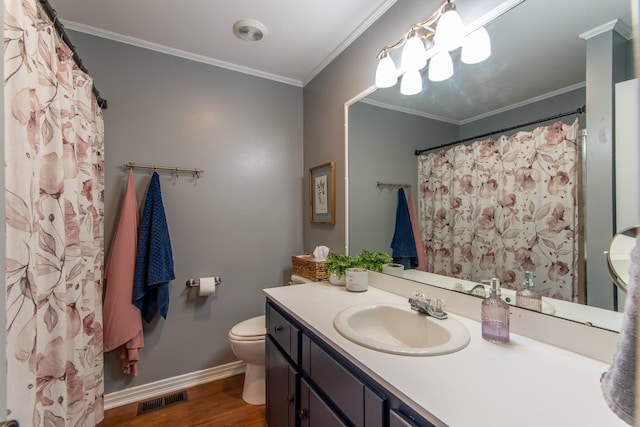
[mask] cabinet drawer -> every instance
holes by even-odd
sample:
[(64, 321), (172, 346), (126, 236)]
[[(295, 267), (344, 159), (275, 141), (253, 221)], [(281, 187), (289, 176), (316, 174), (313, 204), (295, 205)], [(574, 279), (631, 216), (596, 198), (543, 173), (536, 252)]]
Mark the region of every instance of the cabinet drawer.
[[(341, 412), (357, 427), (364, 426), (365, 387), (362, 382), (343, 367), (325, 351), (318, 346), (313, 341), (309, 341), (309, 351), (307, 352), (303, 348), (303, 361), (302, 366), (309, 369), (308, 373), (310, 377)], [(303, 339), (303, 345), (307, 344)], [(304, 360), (307, 356), (310, 360)]]
[(299, 330), (275, 309), (269, 304), (267, 304), (266, 313), (267, 332), (290, 358), (296, 363), (298, 363), (298, 340)]

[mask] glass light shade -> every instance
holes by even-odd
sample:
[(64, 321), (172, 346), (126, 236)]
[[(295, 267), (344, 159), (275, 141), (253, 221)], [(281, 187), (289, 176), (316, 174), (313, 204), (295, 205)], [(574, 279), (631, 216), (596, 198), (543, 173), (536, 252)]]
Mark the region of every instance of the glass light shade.
[(481, 27), (466, 36), (463, 45), (461, 55), (461, 61), (466, 64), (475, 64), (483, 61), (490, 57), (491, 53), (491, 42), (487, 30), (483, 27)]
[(397, 82), (397, 71), (394, 63), (388, 53), (384, 53), (378, 64), (376, 71), (375, 80), (375, 85), (379, 88), (386, 88), (394, 86)]
[(422, 78), (419, 70), (408, 70), (403, 76), (401, 80), (401, 86), (400, 90), (403, 95), (413, 95), (418, 93), (422, 91)]
[(429, 66), (429, 71), (428, 76), (430, 81), (441, 81), (445, 80), (449, 78), (453, 75), (453, 63), (450, 54), (446, 51), (440, 51), (431, 58)]
[(416, 33), (408, 39), (403, 48), (401, 58), (401, 68), (406, 71), (411, 70), (419, 70), (425, 67), (427, 62), (426, 51), (423, 42)]
[(441, 15), (437, 25), (434, 40), (436, 48), (449, 51), (456, 49), (462, 45), (464, 37), (464, 26), (462, 20), (457, 12), (453, 9), (449, 9)]

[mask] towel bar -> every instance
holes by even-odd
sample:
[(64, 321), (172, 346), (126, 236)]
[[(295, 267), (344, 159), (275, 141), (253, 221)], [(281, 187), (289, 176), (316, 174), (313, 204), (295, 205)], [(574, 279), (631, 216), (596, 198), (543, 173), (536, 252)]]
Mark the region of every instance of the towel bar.
[[(188, 279), (186, 282), (186, 287), (191, 288), (200, 286), (200, 280), (198, 279)], [(216, 286), (221, 284), (221, 278), (219, 277), (215, 277), (215, 284)]]

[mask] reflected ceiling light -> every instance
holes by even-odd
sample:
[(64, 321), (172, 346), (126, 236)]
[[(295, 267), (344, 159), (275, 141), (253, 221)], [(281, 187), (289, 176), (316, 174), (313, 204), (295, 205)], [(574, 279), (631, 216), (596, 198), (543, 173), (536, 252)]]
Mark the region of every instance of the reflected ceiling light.
[(381, 54), (376, 71), (375, 84), (378, 88), (385, 88), (394, 86), (397, 82), (397, 71), (395, 65), (393, 61), (389, 55), (388, 51), (384, 50)]
[(466, 36), (463, 45), (461, 55), (461, 61), (466, 64), (475, 64), (483, 61), (491, 55), (491, 42), (487, 31), (483, 26)]
[(425, 46), (419, 35), (418, 31), (414, 31), (412, 35), (407, 40), (402, 51), (401, 60), (401, 68), (407, 71), (410, 70), (420, 70), (426, 66), (427, 62), (427, 58)]
[(407, 71), (402, 77), (400, 90), (403, 95), (414, 95), (422, 91), (422, 77), (419, 70), (416, 69)]
[(429, 80), (436, 82), (445, 80), (449, 78), (453, 75), (453, 63), (450, 55), (448, 51), (442, 50), (434, 55), (431, 59), (429, 68), (428, 72), (428, 76)]
[[(488, 34), (483, 27), (466, 30), (453, 4), (455, 0), (444, 0), (432, 15), (425, 20), (412, 25), (396, 43), (385, 46), (378, 55), (379, 62), (376, 71), (375, 81), (378, 88), (390, 87), (396, 84), (398, 76), (403, 75), (401, 83), (401, 92), (405, 94), (414, 93), (417, 86), (416, 72), (425, 67), (428, 59), (432, 57), (429, 67), (429, 79), (433, 81), (440, 81), (445, 80), (453, 75), (453, 64), (449, 52), (463, 46), (462, 55), (462, 63), (473, 64), (482, 61), (490, 56), (491, 52), (490, 42)], [(391, 51), (402, 47), (401, 66), (398, 70), (391, 56)], [(405, 75), (412, 73), (405, 80)], [(423, 83), (420, 77), (420, 88)], [(406, 91), (402, 89), (406, 85)]]
[(441, 9), (443, 12), (438, 22), (434, 39), (435, 46), (442, 50), (453, 51), (462, 45), (464, 37), (464, 26), (459, 15), (455, 10), (455, 6), (450, 2), (444, 5)]

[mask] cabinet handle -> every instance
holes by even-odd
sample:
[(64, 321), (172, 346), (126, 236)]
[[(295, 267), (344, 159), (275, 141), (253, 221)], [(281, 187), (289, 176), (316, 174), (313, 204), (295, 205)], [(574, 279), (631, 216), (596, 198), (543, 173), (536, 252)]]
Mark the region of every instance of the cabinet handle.
[(300, 420), (304, 420), (305, 419), (307, 415), (307, 411), (304, 409), (300, 409), (299, 412), (299, 416)]
[(275, 327), (274, 330), (276, 333), (280, 332), (284, 330), (284, 327), (281, 325), (279, 325)]
[(294, 396), (290, 395), (288, 396), (287, 397), (287, 402), (290, 404), (294, 403)]

